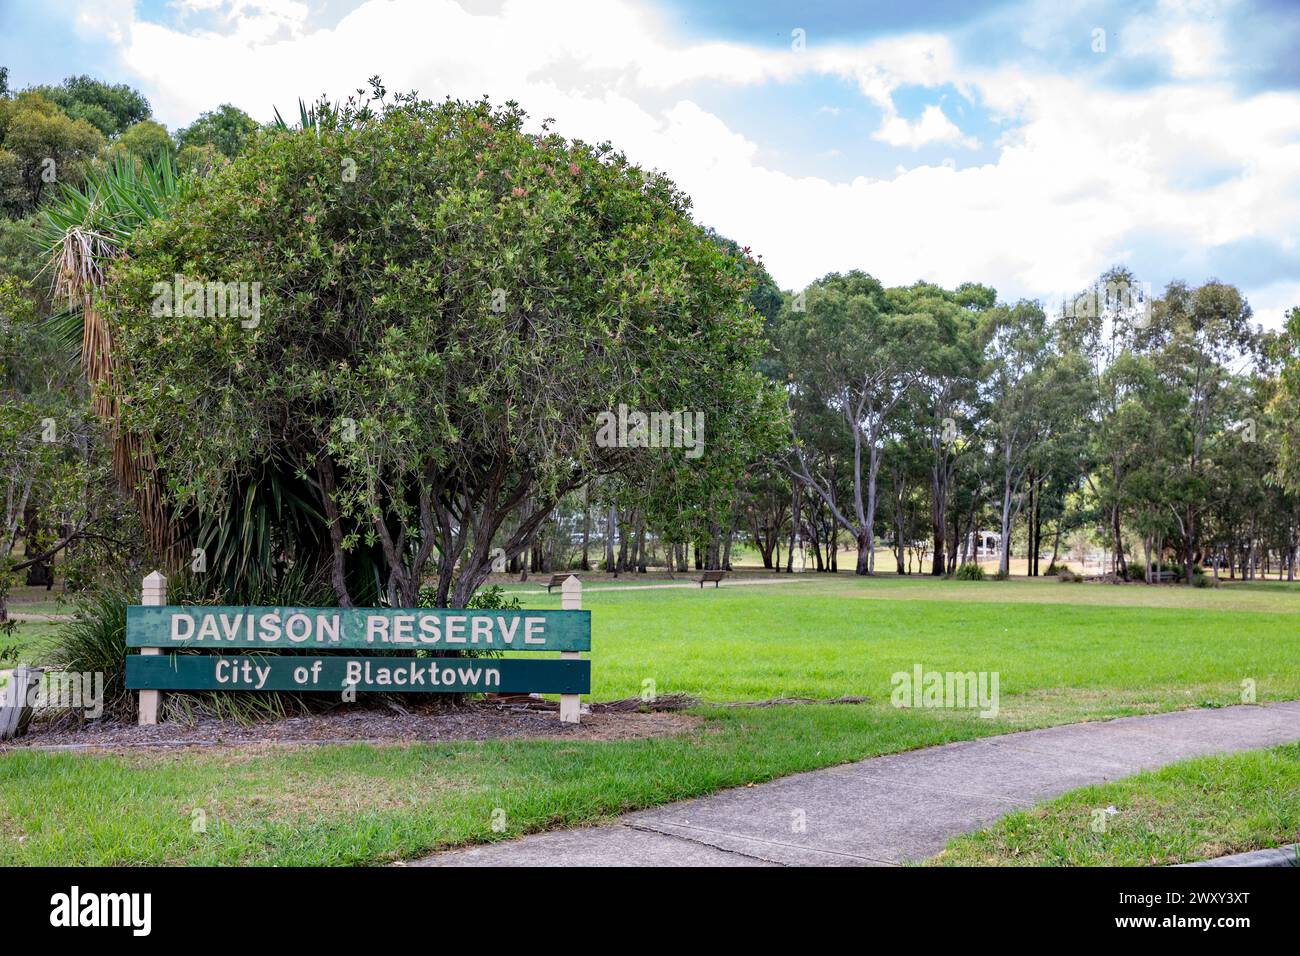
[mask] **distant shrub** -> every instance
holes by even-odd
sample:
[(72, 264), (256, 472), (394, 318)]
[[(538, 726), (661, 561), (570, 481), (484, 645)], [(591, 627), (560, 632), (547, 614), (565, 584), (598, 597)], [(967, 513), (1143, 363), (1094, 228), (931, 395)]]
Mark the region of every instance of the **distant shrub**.
[[(507, 596), (501, 585), (491, 585), (476, 592), (466, 605), (466, 609), (487, 610), (518, 610), (524, 608), (518, 596)], [(417, 606), (424, 608), (432, 608), (436, 607), (437, 588), (427, 585), (420, 588), (417, 602)]]
[(986, 574), (984, 568), (976, 562), (969, 561), (964, 564), (960, 565), (955, 574), (956, 579), (960, 580), (975, 581), (981, 581), (986, 579)]
[(520, 598), (516, 595), (507, 597), (503, 588), (498, 585), (492, 585), (477, 592), (467, 604), (467, 608), (483, 610), (519, 610), (523, 608)]
[(1192, 581), (1193, 586), (1199, 588), (1205, 588), (1215, 586), (1214, 580), (1202, 571), (1198, 572), (1194, 570)]
[(1063, 564), (1056, 567), (1055, 574), (1059, 581), (1064, 582), (1069, 582), (1073, 580), (1075, 575), (1068, 565)]

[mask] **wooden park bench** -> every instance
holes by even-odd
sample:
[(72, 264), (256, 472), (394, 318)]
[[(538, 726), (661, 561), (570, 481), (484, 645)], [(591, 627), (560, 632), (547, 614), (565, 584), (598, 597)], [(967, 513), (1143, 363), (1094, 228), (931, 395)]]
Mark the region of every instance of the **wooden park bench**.
[(551, 588), (558, 586), (562, 586), (565, 580), (572, 576), (577, 577), (570, 572), (553, 574), (546, 586), (548, 594), (551, 593)]
[(719, 587), (727, 572), (723, 570), (705, 570), (698, 582), (702, 590), (705, 584), (711, 582), (715, 584), (715, 588)]
[(1176, 572), (1168, 570), (1154, 571), (1151, 572), (1150, 583), (1166, 583), (1178, 580), (1182, 577)]

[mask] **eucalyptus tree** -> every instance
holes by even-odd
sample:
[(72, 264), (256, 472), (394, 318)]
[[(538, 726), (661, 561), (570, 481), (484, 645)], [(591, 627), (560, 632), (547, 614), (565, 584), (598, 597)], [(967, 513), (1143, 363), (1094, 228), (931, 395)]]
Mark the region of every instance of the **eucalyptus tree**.
[(1281, 330), (1262, 343), (1266, 351), (1266, 356), (1276, 370), (1276, 385), (1270, 397), (1270, 408), (1277, 426), (1279, 447), (1277, 473), (1279, 482), (1291, 492), (1300, 492), (1300, 305), (1289, 311)]
[(1091, 286), (1065, 304), (1061, 318), (1064, 333), (1089, 361), (1098, 398), (1088, 417), (1090, 432), (1087, 450), (1089, 461), (1080, 468), (1105, 517), (1114, 565), (1121, 577), (1128, 573), (1123, 541), (1122, 518), (1129, 478), (1142, 459), (1134, 453), (1133, 441), (1142, 440), (1129, 432), (1133, 419), (1141, 417), (1141, 410), (1132, 404), (1143, 400), (1143, 391), (1155, 384), (1139, 374), (1140, 365), (1135, 363), (1148, 345), (1152, 303), (1149, 292), (1127, 268), (1117, 267), (1108, 270)]
[(1039, 303), (1022, 301), (1014, 305), (996, 307), (985, 316), (984, 327), (987, 338), (986, 369), (981, 388), (989, 407), (990, 439), (999, 474), (1000, 496), (998, 511), (1001, 539), (999, 574), (1008, 575), (1012, 530), (1025, 502), (1026, 480), (1033, 470), (1043, 471), (1056, 443), (1075, 433), (1092, 396), (1085, 357), (1066, 336), (1057, 340), (1056, 332)]
[(1154, 303), (1152, 326), (1157, 345), (1152, 357), (1158, 374), (1180, 397), (1180, 413), (1176, 419), (1178, 460), (1171, 476), (1168, 505), (1181, 537), (1185, 579), (1190, 586), (1201, 530), (1202, 503), (1211, 492), (1205, 469), (1208, 444), (1230, 423), (1232, 377), (1250, 365), (1257, 337), (1250, 307), (1235, 287), (1214, 280), (1194, 289), (1181, 282), (1170, 283), (1163, 296)]
[[(330, 529), (327, 565), (340, 603), (352, 603), (347, 561), (357, 547), (372, 546), (382, 555), (384, 591), (390, 603), (412, 605), (426, 573), (434, 575), (437, 605), (463, 606), (490, 571), (494, 544), (512, 557), (523, 550), (563, 496), (598, 475), (639, 468), (650, 450), (639, 441), (601, 442), (599, 417), (615, 408), (692, 412), (705, 424), (703, 459), (725, 444), (729, 408), (763, 388), (755, 366), (762, 341), (742, 267), (689, 220), (689, 200), (661, 174), (645, 172), (608, 146), (566, 141), (548, 130), (526, 134), (524, 111), (480, 101), (432, 103), (403, 95), (380, 110), (350, 105), (321, 112), (308, 128), (269, 133), (133, 238), (130, 259), (115, 269), (107, 314), (127, 363), (116, 385), (129, 425), (151, 435), (173, 501), (204, 511), (220, 508), (233, 479), (269, 460), (286, 461), (307, 484)], [(177, 275), (198, 283), (246, 283), (260, 290), (258, 315), (150, 314), (158, 283)]]
[(783, 446), (782, 465), (794, 484), (806, 487), (800, 475), (806, 472), (816, 476), (825, 493), (813, 491), (800, 497), (799, 524), (806, 532), (812, 547), (814, 565), (817, 571), (832, 572), (839, 570), (837, 545), (841, 526), (837, 514), (841, 503), (852, 500), (852, 468), (854, 460), (854, 442), (839, 413), (822, 402), (817, 394), (794, 384), (794, 371), (788, 371), (781, 376), (786, 382), (790, 421), (789, 436), (798, 436)]
[(921, 360), (910, 403), (917, 437), (929, 451), (926, 457), (930, 498), (930, 522), (932, 541), (932, 575), (943, 575), (949, 569), (945, 548), (948, 506), (954, 473), (960, 453), (973, 447), (973, 437), (982, 423), (977, 387), (982, 355), (977, 332), (979, 314), (996, 305), (996, 292), (991, 288), (968, 283), (951, 292), (929, 283), (918, 282), (912, 286), (888, 291), (893, 307), (900, 312), (929, 315), (935, 324), (928, 348), (917, 351)]
[(838, 501), (827, 475), (815, 470), (800, 441), (798, 415), (791, 418), (794, 428), (793, 461), (797, 476), (828, 506), (838, 523), (853, 535), (857, 548), (856, 574), (873, 574), (878, 475), (887, 428), (921, 371), (922, 357), (938, 338), (936, 317), (925, 313), (899, 312), (877, 280), (859, 270), (845, 274), (832, 273), (813, 283), (802, 296), (803, 312), (796, 312), (792, 301), (780, 327), (780, 347), (793, 375), (791, 386), (813, 402), (834, 410), (852, 441), (852, 501)]

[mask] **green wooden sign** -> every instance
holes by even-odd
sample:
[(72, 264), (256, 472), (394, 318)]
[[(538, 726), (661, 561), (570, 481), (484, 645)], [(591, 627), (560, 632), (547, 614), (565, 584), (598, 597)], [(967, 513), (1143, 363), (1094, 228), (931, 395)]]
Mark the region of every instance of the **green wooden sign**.
[(168, 655), (129, 655), (126, 660), (126, 686), (132, 690), (203, 690), (337, 692), (345, 690), (414, 693), (536, 693), (581, 694), (590, 692), (590, 662), (586, 660), (554, 660), (481, 658), (348, 656), (172, 654)]
[(338, 649), (384, 649), (560, 651), (591, 650), (590, 611), (575, 610), (487, 610), (193, 606), (129, 606), (127, 614), (127, 646), (135, 647), (191, 648), (248, 650), (280, 648), (316, 651)]

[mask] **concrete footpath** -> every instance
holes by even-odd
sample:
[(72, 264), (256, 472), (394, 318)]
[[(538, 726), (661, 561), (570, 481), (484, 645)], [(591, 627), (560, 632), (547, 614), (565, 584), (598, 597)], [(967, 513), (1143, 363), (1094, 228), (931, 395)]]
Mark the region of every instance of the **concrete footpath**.
[(987, 826), (1002, 816), (1086, 785), (1106, 782), (1191, 757), (1272, 746), (1300, 740), (1300, 700), (1267, 705), (1195, 710), (1061, 726), (927, 748), (791, 776), (623, 816), (615, 824), (539, 834), (512, 841), (437, 853), (411, 865), (435, 866), (631, 866), (898, 865), (937, 854), (950, 837)]

